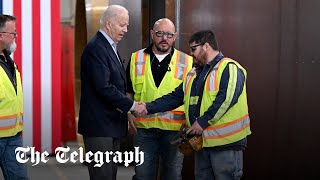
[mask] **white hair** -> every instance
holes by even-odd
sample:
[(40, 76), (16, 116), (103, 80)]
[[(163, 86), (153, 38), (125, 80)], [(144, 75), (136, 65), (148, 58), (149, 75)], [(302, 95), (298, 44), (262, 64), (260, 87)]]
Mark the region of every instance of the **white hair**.
[(103, 26), (104, 26), (104, 24), (106, 20), (110, 20), (115, 17), (120, 13), (118, 12), (126, 12), (128, 15), (128, 10), (122, 6), (118, 5), (110, 5), (110, 7), (109, 5), (103, 14), (100, 19), (100, 25)]

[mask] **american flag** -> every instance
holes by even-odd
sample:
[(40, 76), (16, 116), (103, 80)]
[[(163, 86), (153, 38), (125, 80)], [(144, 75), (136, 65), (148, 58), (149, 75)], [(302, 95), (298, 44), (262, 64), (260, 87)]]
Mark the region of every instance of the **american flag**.
[(13, 56), (14, 61), (18, 66), (19, 70), (22, 74), (22, 82), (24, 97), (24, 131), (23, 136), (24, 146), (35, 147), (37, 151), (46, 151), (50, 153), (54, 153), (55, 148), (61, 145), (61, 80), (61, 56), (60, 23), (60, 0), (0, 0), (0, 13), (5, 14), (14, 15), (17, 19), (16, 25), (18, 36), (16, 39), (17, 49)]

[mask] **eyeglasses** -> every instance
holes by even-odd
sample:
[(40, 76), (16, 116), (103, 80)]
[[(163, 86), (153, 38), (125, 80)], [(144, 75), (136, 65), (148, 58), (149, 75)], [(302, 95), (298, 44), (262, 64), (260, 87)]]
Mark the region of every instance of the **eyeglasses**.
[(191, 52), (193, 53), (197, 48), (199, 46), (201, 46), (205, 44), (206, 43), (199, 43), (201, 44), (194, 45), (189, 47)]
[(168, 37), (166, 38), (171, 38), (176, 34), (174, 33), (167, 32), (161, 31), (155, 31), (157, 37), (163, 37), (165, 35)]
[(14, 35), (15, 38), (17, 36), (17, 32), (0, 32), (1, 33), (5, 33)]

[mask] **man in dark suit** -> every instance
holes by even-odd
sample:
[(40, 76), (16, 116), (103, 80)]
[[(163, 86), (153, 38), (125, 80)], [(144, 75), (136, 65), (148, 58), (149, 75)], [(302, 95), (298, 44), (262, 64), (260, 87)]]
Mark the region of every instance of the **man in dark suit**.
[[(126, 136), (128, 127), (127, 112), (137, 110), (143, 105), (137, 103), (126, 97), (126, 77), (124, 68), (119, 55), (116, 49), (116, 45), (122, 38), (127, 31), (127, 27), (129, 23), (129, 16), (128, 12), (124, 7), (117, 5), (110, 5), (103, 14), (100, 20), (100, 29), (97, 33), (88, 43), (84, 49), (81, 59), (81, 97), (79, 119), (78, 129), (79, 133), (83, 135), (86, 152), (114, 152), (120, 150), (120, 138)], [(110, 163), (105, 162), (102, 167), (94, 167), (95, 163), (93, 160), (88, 166), (89, 174), (91, 180), (109, 179), (116, 180), (117, 168), (117, 164), (112, 161), (112, 156)]]

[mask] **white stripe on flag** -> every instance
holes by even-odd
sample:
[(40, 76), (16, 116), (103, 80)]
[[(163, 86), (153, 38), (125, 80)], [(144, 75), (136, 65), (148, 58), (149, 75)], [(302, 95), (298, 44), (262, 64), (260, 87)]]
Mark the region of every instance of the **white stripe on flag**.
[[(40, 38), (41, 42), (41, 97), (41, 136), (42, 152), (46, 151), (52, 154), (52, 81), (52, 77), (51, 46), (51, 0), (40, 0), (40, 28), (41, 34)], [(57, 56), (61, 56), (58, 53)], [(61, 37), (56, 37), (59, 38)]]
[(24, 133), (23, 138), (24, 146), (33, 146), (33, 85), (33, 78), (32, 80), (33, 69), (32, 64), (33, 66), (32, 44), (32, 1), (27, 0), (22, 0), (21, 3), (21, 13), (22, 17), (16, 17), (19, 18), (23, 18), (22, 23), (22, 34), (20, 38), (22, 38), (22, 44), (20, 48), (22, 48), (22, 65), (23, 81), (24, 107)]
[(3, 0), (3, 14), (12, 15), (13, 15), (13, 0)]

